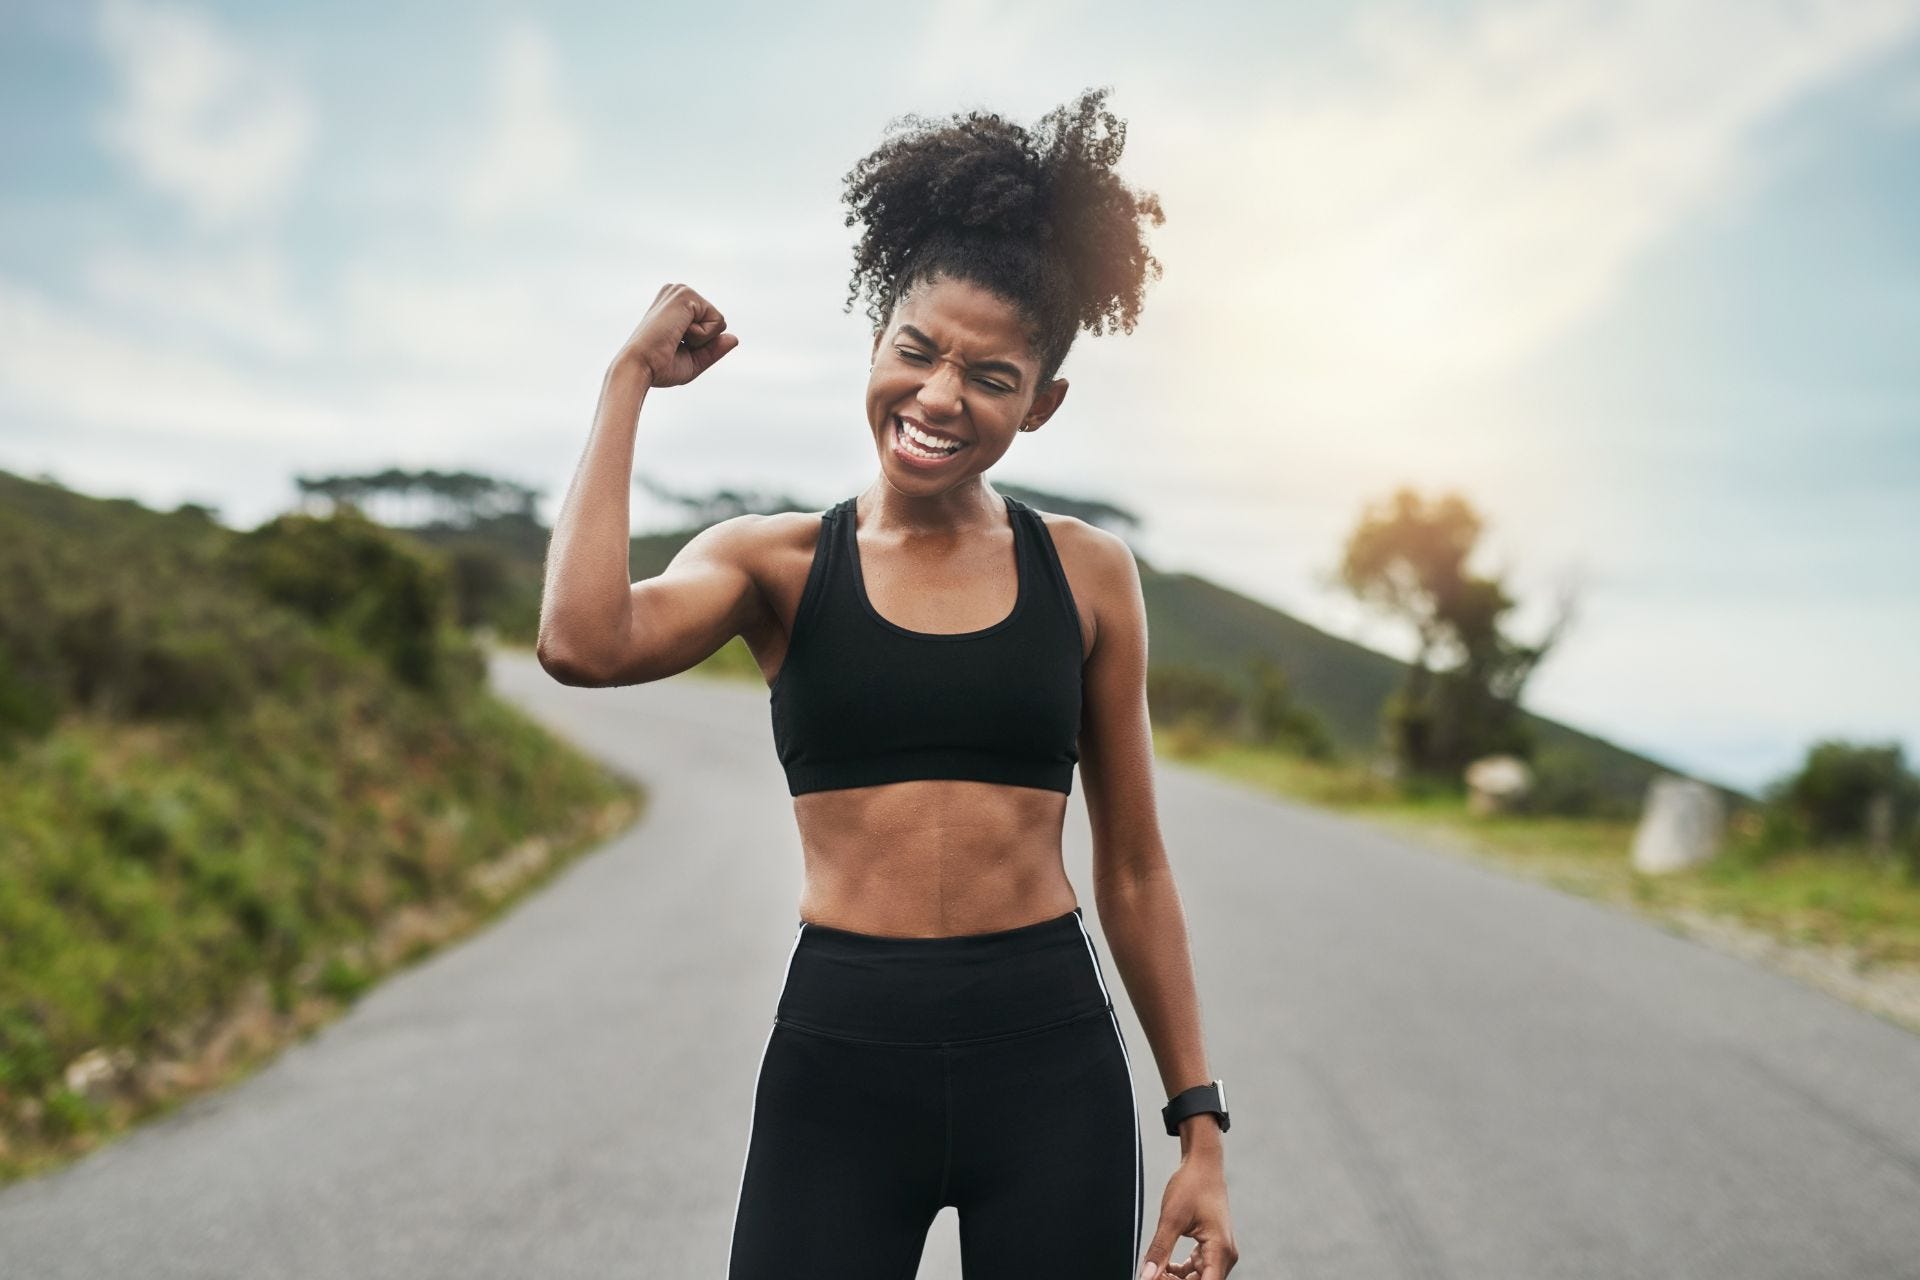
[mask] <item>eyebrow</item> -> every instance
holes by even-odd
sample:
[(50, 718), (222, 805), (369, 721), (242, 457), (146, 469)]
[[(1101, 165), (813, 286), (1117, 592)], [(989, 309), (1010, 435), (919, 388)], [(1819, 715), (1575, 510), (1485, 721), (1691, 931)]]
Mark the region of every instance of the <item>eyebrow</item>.
[[(973, 363), (971, 367), (977, 371), (1001, 373), (1009, 377), (1016, 383), (1021, 381), (1022, 373), (1018, 366), (1008, 362), (999, 360), (987, 360)], [(911, 338), (928, 347), (937, 347), (932, 339), (926, 334), (910, 324), (902, 323), (899, 327), (899, 333)]]

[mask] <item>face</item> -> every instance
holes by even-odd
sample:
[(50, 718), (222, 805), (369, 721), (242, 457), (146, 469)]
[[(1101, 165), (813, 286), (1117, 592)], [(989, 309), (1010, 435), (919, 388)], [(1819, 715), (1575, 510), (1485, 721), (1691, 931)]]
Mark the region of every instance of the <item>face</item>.
[[(1006, 453), (1025, 425), (1036, 430), (1056, 411), (1068, 387), (1062, 378), (1043, 388), (1038, 385), (1039, 367), (1016, 309), (1004, 299), (969, 282), (939, 277), (919, 284), (896, 305), (885, 329), (875, 337), (866, 408), (886, 479), (898, 490), (925, 495), (948, 490), (985, 472)], [(905, 432), (903, 424), (940, 441), (929, 447)]]

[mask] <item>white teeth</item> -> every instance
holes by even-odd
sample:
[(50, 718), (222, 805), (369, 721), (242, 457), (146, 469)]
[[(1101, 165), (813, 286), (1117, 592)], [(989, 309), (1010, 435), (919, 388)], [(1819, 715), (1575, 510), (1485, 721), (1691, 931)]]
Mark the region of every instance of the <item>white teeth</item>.
[(960, 444), (944, 442), (917, 428), (904, 419), (897, 419), (904, 448), (915, 456), (933, 459), (948, 457), (960, 448)]

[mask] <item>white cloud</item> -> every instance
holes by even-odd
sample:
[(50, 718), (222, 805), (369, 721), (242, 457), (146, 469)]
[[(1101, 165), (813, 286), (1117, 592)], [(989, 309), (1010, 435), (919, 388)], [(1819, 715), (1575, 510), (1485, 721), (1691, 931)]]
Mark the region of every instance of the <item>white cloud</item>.
[(1595, 3), (1496, 4), (1449, 23), (1410, 9), (1371, 13), (1355, 24), (1357, 57), (1334, 76), (1280, 81), (1266, 109), (1224, 131), (1216, 119), (1192, 119), (1168, 138), (1154, 169), (1168, 198), (1169, 221), (1159, 240), (1171, 260), (1159, 319), (1178, 309), (1181, 342), (1246, 405), (1286, 409), (1315, 422), (1387, 421), (1416, 409), (1430, 431), (1433, 400), (1506, 371), (1610, 302), (1634, 262), (1651, 246), (1764, 177), (1768, 158), (1755, 147), (1762, 125), (1797, 98), (1888, 48), (1920, 25), (1920, 7), (1902, 0), (1817, 0), (1811, 3)]
[(974, 107), (997, 109), (1011, 91), (1034, 91), (1033, 59), (1037, 49), (1044, 52), (1044, 61), (1054, 62), (1075, 43), (1077, 27), (1092, 12), (1087, 0), (1062, 0), (1038, 6), (1024, 0), (937, 0), (919, 10), (926, 15), (904, 78), (916, 98), (926, 102), (950, 101), (958, 90), (964, 99), (934, 114)]
[(337, 412), (241, 372), (230, 359), (202, 354), (129, 334), (8, 281), (0, 280), (0, 406), (12, 422), (39, 420), (174, 437), (186, 443), (279, 438), (295, 444), (324, 439), (349, 426)]
[(549, 35), (524, 19), (507, 26), (499, 35), (489, 88), (491, 97), (488, 133), (457, 197), (457, 213), (469, 223), (490, 224), (523, 211), (552, 209), (569, 200), (580, 166), (583, 149), (579, 130), (558, 98), (559, 56)]
[(315, 130), (312, 110), (285, 70), (243, 45), (206, 15), (188, 7), (127, 0), (106, 0), (97, 13), (96, 32), (102, 51), (119, 79), (119, 98), (97, 123), (103, 144), (126, 160), (141, 180), (182, 202), (203, 227), (222, 229), (270, 216), (277, 210), (304, 165)]
[(481, 275), (469, 272), (453, 277), (383, 267), (361, 260), (342, 271), (340, 290), (342, 331), (354, 354), (421, 375), (462, 376), (501, 370), (502, 362), (525, 356), (529, 341), (551, 350), (560, 339), (550, 310), (548, 290), (530, 276), (497, 270)]
[(82, 279), (93, 296), (123, 316), (144, 316), (169, 332), (198, 329), (252, 350), (280, 357), (305, 356), (317, 349), (318, 335), (313, 321), (292, 298), (284, 256), (270, 248), (255, 244), (224, 253), (158, 256), (119, 246), (91, 252), (81, 264)]

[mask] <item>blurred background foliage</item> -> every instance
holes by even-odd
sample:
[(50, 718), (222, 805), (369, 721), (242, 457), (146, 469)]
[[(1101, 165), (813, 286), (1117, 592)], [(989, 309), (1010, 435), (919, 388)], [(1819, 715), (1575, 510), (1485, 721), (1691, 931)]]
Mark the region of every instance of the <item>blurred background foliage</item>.
[(323, 517), (292, 512), (245, 533), (223, 528), (198, 506), (162, 513), (0, 473), (0, 939), (0, 1171), (9, 1148), (79, 1133), (108, 1121), (98, 1100), (68, 1088), (62, 1071), (86, 1049), (113, 1045), (143, 1058), (184, 1057), (247, 983), (264, 977), (283, 1011), (307, 993), (349, 996), (372, 977), (362, 944), (406, 905), (463, 901), (480, 912), (471, 873), (529, 838), (561, 839), (608, 806), (639, 793), (492, 696), (484, 686), (484, 653), (459, 621), (460, 580), (444, 555), (349, 508)]

